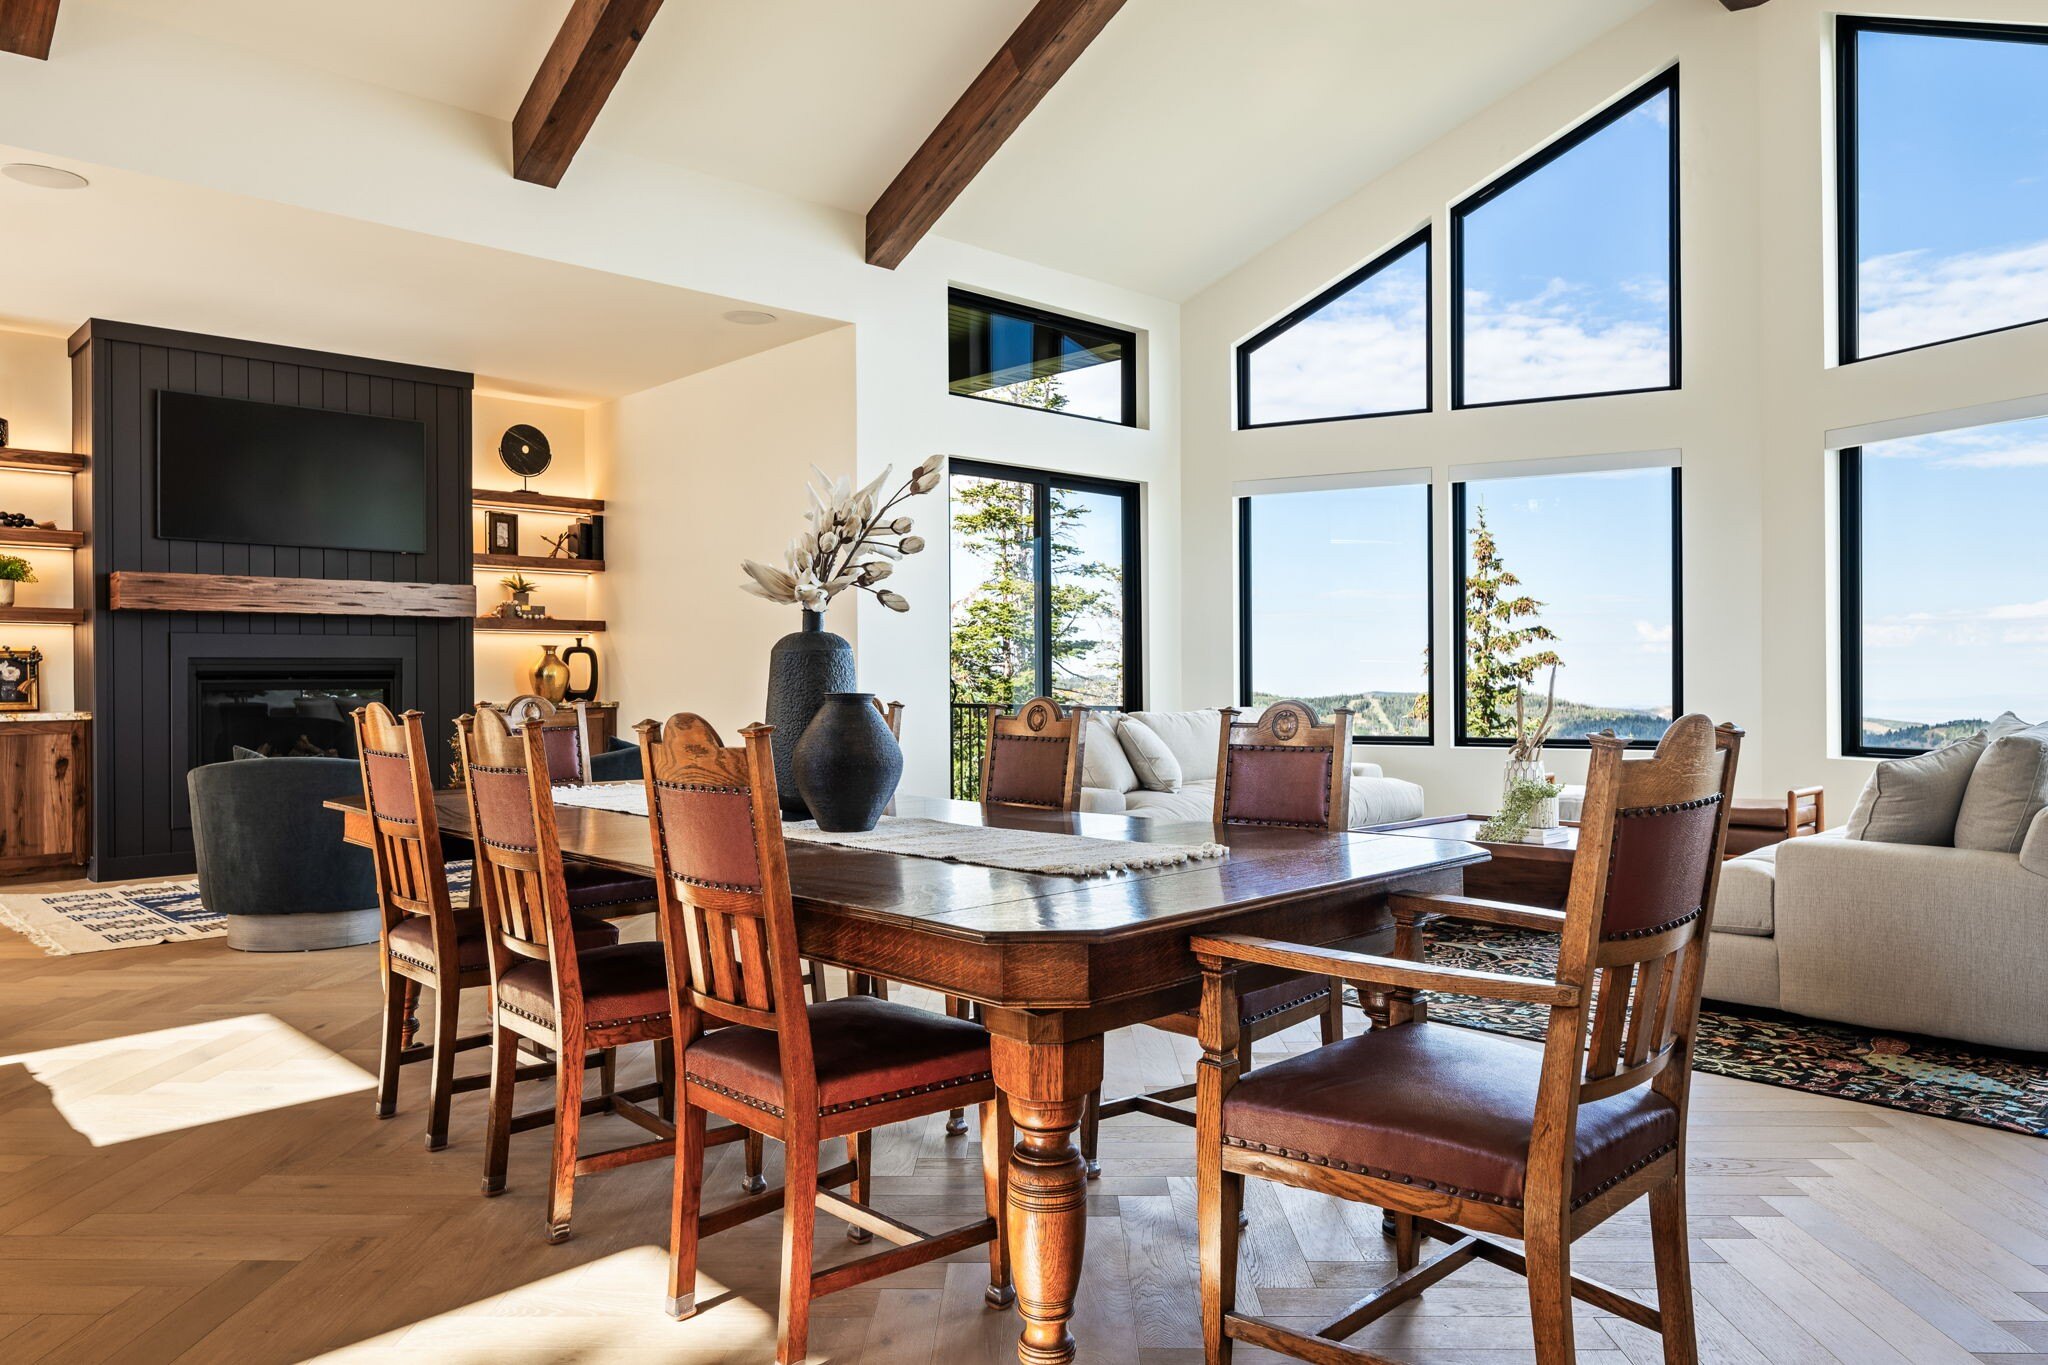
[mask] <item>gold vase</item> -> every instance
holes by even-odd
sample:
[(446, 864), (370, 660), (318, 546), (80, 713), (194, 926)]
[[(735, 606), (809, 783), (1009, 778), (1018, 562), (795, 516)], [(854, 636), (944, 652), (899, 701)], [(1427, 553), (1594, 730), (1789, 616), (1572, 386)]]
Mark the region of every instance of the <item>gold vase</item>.
[(559, 705), (563, 702), (570, 678), (569, 666), (557, 656), (557, 645), (543, 645), (543, 656), (531, 672), (532, 691), (551, 703)]

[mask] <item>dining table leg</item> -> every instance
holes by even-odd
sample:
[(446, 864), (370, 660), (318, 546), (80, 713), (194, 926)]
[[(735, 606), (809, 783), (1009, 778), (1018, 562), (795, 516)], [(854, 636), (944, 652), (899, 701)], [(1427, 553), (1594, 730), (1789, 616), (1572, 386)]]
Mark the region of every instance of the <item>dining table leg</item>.
[(1021, 1042), (998, 1034), (991, 1040), (994, 1082), (1007, 1096), (1016, 1133), (1009, 1166), (1008, 1229), (1017, 1308), (1024, 1321), (1017, 1354), (1022, 1365), (1065, 1365), (1075, 1358), (1076, 1342), (1069, 1329), (1081, 1275), (1087, 1218), (1086, 1170), (1076, 1138), (1088, 1095), (1102, 1083), (1102, 1037), (1052, 1042)]

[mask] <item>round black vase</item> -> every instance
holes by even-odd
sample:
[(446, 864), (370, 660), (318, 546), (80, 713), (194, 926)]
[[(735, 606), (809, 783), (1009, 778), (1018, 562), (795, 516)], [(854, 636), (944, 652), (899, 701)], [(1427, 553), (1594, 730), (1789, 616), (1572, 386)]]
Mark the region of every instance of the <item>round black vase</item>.
[(869, 693), (831, 692), (795, 747), (794, 765), (797, 787), (820, 829), (831, 832), (864, 832), (874, 828), (894, 794), (904, 766), (900, 748)]
[(793, 761), (795, 747), (830, 692), (850, 692), (857, 684), (852, 646), (844, 638), (824, 630), (822, 613), (805, 611), (802, 631), (783, 636), (771, 650), (765, 718), (774, 729), (771, 743), (782, 810), (786, 818), (804, 819), (808, 812), (795, 780)]

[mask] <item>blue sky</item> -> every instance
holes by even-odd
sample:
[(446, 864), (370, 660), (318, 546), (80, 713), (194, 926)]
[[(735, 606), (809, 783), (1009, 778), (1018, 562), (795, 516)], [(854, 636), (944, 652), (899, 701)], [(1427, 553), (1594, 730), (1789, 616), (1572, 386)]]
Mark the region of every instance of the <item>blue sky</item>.
[(1429, 249), (1419, 242), (1301, 322), (1252, 351), (1249, 363), (1250, 421), (1256, 424), (1425, 409), (1429, 406), (1427, 317)]

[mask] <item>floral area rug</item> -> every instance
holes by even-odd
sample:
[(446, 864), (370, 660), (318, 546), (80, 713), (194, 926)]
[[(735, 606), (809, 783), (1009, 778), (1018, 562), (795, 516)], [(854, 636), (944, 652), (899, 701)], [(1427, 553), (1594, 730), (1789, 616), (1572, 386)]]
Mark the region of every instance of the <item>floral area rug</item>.
[[(2011, 1052), (1909, 1034), (1888, 1034), (1781, 1013), (1709, 1002), (1703, 1006), (1694, 1066), (1702, 1072), (2048, 1138), (2048, 1054)], [(1555, 972), (1554, 942), (1545, 935), (1478, 925), (1446, 924), (1429, 931), (1429, 957), (1441, 964), (1522, 975), (1547, 976)], [(1433, 993), (1429, 1003), (1431, 1020), (1540, 1040), (1548, 1012), (1539, 1006)]]

